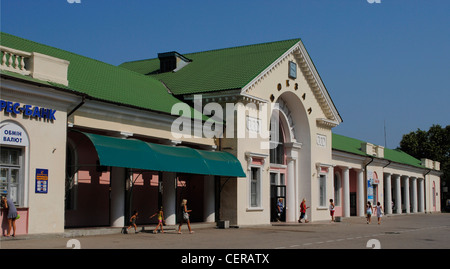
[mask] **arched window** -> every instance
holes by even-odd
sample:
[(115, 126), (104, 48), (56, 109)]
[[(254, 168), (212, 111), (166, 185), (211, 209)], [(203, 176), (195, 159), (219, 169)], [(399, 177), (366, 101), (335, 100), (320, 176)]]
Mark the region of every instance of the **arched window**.
[[(284, 164), (284, 141), (284, 137), (282, 129), (281, 121), (279, 120), (277, 121), (271, 121), (270, 143), (271, 147), (270, 152), (270, 163), (277, 164)], [(275, 124), (279, 124), (278, 125), (278, 128), (274, 128), (277, 127)]]
[(12, 121), (7, 120), (0, 123), (0, 194), (9, 197), (17, 206), (26, 206), (27, 186), (27, 181), (25, 180), (26, 172), (26, 156), (28, 156), (28, 151), (29, 141), (28, 136), (25, 130), (22, 126)]

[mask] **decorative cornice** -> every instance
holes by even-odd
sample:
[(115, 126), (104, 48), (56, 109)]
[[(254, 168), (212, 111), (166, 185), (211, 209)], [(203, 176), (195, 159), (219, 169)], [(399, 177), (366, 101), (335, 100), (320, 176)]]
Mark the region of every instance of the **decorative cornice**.
[(300, 63), (299, 66), (312, 90), (316, 98), (325, 114), (328, 119), (338, 123), (343, 122), (329, 95), (317, 71), (302, 42), (299, 40), (298, 47), (299, 49), (294, 51), (294, 55), (298, 62)]
[(320, 126), (328, 128), (331, 128), (336, 127), (339, 123), (339, 122), (332, 120), (330, 120), (322, 118), (317, 118), (316, 121), (316, 123)]

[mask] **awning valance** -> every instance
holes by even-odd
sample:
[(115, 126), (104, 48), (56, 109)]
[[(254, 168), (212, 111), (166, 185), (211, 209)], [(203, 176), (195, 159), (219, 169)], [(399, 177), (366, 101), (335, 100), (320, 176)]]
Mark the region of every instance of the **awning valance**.
[(105, 166), (109, 166), (130, 168), (159, 171), (187, 173), (207, 175), (242, 177), (246, 176), (238, 159), (230, 153), (224, 152), (216, 152), (194, 149), (186, 147), (179, 147), (156, 144), (133, 139), (124, 139), (94, 134), (82, 132), (93, 144), (99, 157), (100, 165)]

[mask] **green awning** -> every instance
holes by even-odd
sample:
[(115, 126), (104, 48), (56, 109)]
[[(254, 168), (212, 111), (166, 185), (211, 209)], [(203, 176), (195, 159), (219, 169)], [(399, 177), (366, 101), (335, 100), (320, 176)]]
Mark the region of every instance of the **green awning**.
[(194, 149), (186, 147), (179, 147), (148, 143), (140, 140), (130, 139), (124, 139), (94, 134), (82, 132), (80, 132), (90, 139), (96, 150), (100, 161), (100, 165), (148, 170), (197, 174), (223, 176), (242, 177), (246, 176), (238, 159), (230, 153), (224, 152), (216, 152)]

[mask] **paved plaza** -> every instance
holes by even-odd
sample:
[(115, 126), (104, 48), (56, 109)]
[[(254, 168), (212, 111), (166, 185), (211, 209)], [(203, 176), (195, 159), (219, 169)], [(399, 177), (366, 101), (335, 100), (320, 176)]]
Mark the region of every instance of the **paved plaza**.
[(78, 236), (74, 233), (68, 237), (52, 235), (18, 236), (14, 238), (1, 238), (0, 249), (67, 249), (68, 247), (86, 249), (246, 249), (250, 250), (255, 249), (365, 249), (369, 247), (385, 249), (450, 249), (450, 213), (438, 213), (436, 214), (417, 214), (384, 216), (379, 226), (375, 217), (369, 225), (364, 218), (360, 217), (345, 218), (341, 222), (331, 223), (327, 221), (315, 222), (306, 224), (290, 223), (275, 223), (271, 225), (218, 229), (211, 225), (197, 224), (191, 225), (196, 233), (190, 234), (185, 224), (182, 228), (182, 234), (177, 233), (176, 226), (167, 226), (164, 234), (159, 233), (153, 234), (150, 226), (144, 232), (135, 233), (131, 228), (129, 234), (114, 233), (89, 236)]
[[(195, 266), (217, 267), (258, 265), (259, 266), (288, 265), (300, 260), (320, 262), (324, 266), (333, 266), (340, 263), (337, 258), (325, 259), (321, 257), (357, 257), (369, 254), (374, 262), (365, 266), (378, 266), (375, 257), (381, 257), (385, 260), (400, 257), (396, 250), (407, 250), (409, 254), (416, 253), (432, 258), (442, 257), (450, 247), (450, 213), (437, 213), (435, 214), (418, 214), (383, 216), (380, 226), (374, 218), (371, 224), (367, 224), (364, 217), (351, 217), (335, 223), (324, 221), (305, 224), (291, 223), (273, 223), (272, 225), (219, 229), (210, 224), (192, 224), (194, 233), (190, 235), (186, 226), (182, 226), (182, 234), (178, 234), (175, 226), (166, 226), (164, 234), (152, 234), (152, 227), (147, 227), (144, 231), (137, 233), (131, 230), (129, 234), (122, 234), (110, 229), (90, 229), (90, 233), (99, 235), (86, 235), (86, 229), (66, 231), (66, 235), (38, 235), (18, 236), (14, 238), (2, 238), (0, 245), (2, 256), (9, 257), (5, 262), (19, 260), (23, 263), (34, 263), (44, 258), (55, 257), (66, 260), (70, 264), (90, 265), (94, 263), (100, 266), (115, 266), (126, 259), (132, 261), (146, 261), (167, 266)], [(412, 257), (401, 263), (413, 266), (416, 260)], [(338, 253), (324, 254), (331, 251), (351, 250), (343, 256)], [(383, 249), (381, 252), (367, 249)], [(371, 252), (356, 252), (364, 249)], [(410, 251), (418, 248), (421, 252)], [(435, 250), (444, 248), (444, 252)], [(385, 252), (389, 249), (395, 251)]]

